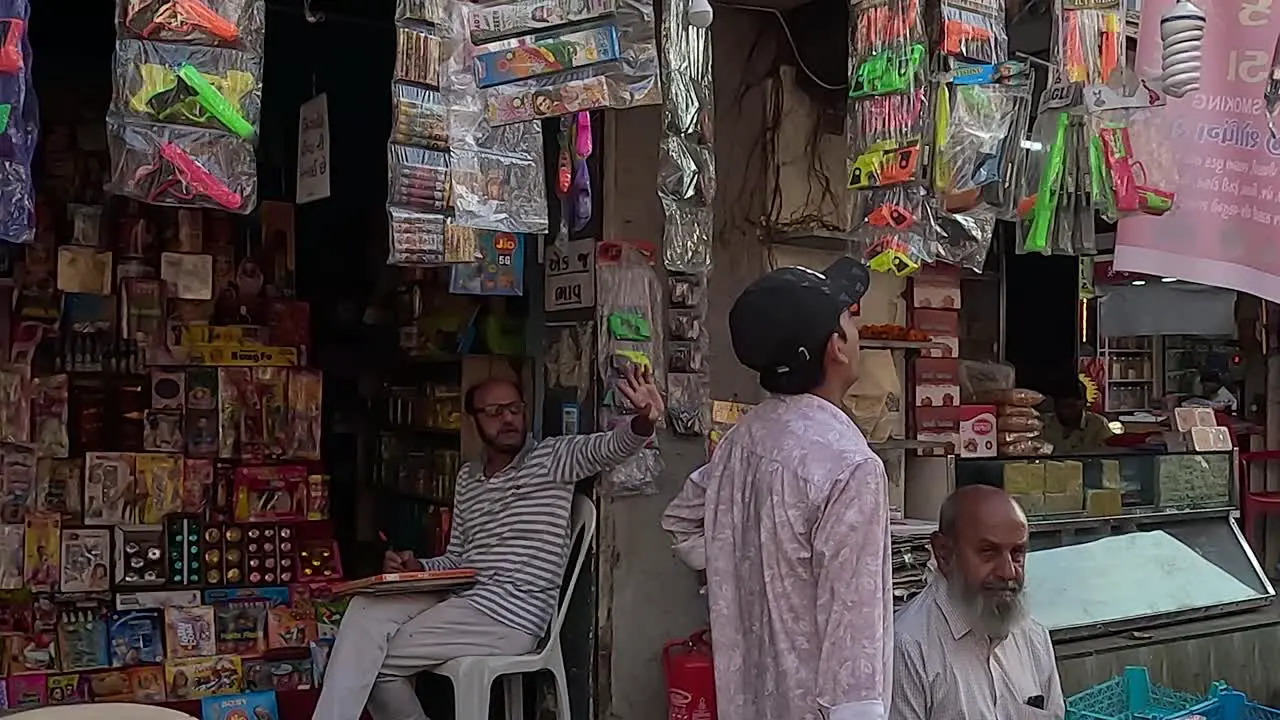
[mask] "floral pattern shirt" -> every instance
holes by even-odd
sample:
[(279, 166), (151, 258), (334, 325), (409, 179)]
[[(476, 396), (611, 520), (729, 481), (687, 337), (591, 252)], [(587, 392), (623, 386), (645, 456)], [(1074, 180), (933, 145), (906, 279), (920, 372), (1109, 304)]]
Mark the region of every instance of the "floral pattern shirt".
[(882, 720), (888, 713), (892, 663), (892, 612), (886, 471), (850, 418), (838, 407), (814, 395), (772, 397), (751, 410), (719, 443), (710, 462), (694, 473), (664, 513), (663, 526), (676, 540), (675, 551), (688, 565), (707, 572), (719, 720)]

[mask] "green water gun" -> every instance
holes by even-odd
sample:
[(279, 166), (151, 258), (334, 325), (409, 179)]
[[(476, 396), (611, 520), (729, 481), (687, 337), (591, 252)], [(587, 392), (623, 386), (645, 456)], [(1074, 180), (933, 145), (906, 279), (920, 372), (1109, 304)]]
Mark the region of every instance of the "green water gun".
[(1057, 115), (1054, 141), (1048, 152), (1048, 157), (1041, 175), (1035, 202), (1032, 225), (1024, 245), (1024, 251), (1045, 253), (1048, 246), (1048, 236), (1055, 216), (1061, 184), (1066, 145), (1066, 136), (1070, 118), (1068, 112), (1062, 111)]
[(233, 104), (224, 97), (192, 64), (184, 63), (174, 68), (175, 75), (187, 85), (201, 105), (231, 131), (243, 139), (250, 139), (256, 134), (253, 126), (241, 115)]
[(849, 97), (854, 98), (902, 92), (912, 89), (914, 77), (922, 67), (926, 52), (923, 44), (913, 44), (904, 50), (888, 50), (875, 53), (859, 64), (854, 72)]

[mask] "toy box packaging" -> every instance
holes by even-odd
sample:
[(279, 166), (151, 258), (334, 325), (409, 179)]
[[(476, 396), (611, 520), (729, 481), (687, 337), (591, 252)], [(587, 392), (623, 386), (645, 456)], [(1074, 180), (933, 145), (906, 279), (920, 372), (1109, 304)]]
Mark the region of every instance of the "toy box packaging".
[(104, 603), (85, 602), (59, 608), (57, 630), (61, 661), (61, 669), (66, 672), (77, 672), (102, 668), (109, 666), (108, 647), (108, 626)]
[(42, 674), (12, 676), (8, 680), (8, 693), (9, 709), (14, 711), (29, 710), (46, 706), (48, 702), (48, 689), (46, 676)]
[(129, 675), (136, 701), (144, 703), (158, 703), (165, 702), (167, 698), (165, 684), (164, 668), (159, 666), (142, 666), (129, 669)]
[(235, 654), (246, 657), (260, 656), (267, 649), (266, 632), (267, 616), (269, 605), (267, 600), (237, 600), (218, 603), (214, 606), (217, 652), (225, 654)]
[(238, 656), (222, 655), (223, 656), (174, 659), (166, 661), (165, 666), (166, 694), (169, 701), (200, 699), (214, 696), (239, 693), (243, 690), (242, 675), (242, 661)]
[(92, 698), (97, 702), (133, 702), (135, 698), (132, 678), (126, 670), (109, 670), (88, 675)]
[(61, 542), (61, 591), (69, 593), (76, 592), (104, 592), (110, 590), (110, 530), (103, 528), (69, 528), (62, 531)]
[(217, 652), (214, 628), (215, 624), (214, 609), (208, 605), (192, 608), (166, 607), (164, 613), (167, 650), (170, 658), (191, 658), (212, 656)]
[(26, 586), (36, 592), (49, 592), (56, 591), (60, 580), (60, 533), (61, 517), (51, 513), (32, 513), (27, 516), (24, 541), (24, 563)]
[(279, 715), (276, 696), (274, 691), (270, 690), (204, 699), (201, 704), (201, 720), (279, 720)]
[(315, 617), (308, 617), (293, 608), (279, 607), (270, 609), (267, 620), (268, 644), (269, 649), (278, 649), (296, 647), (304, 648), (317, 637)]
[(274, 690), (278, 691), (307, 690), (313, 687), (313, 667), (310, 659), (271, 660), (258, 659), (246, 661), (244, 665), (245, 685), (246, 691)]
[(148, 663), (158, 663), (164, 661), (164, 650), (163, 639), (164, 627), (161, 610), (139, 610), (137, 611), (118, 611), (111, 614), (108, 629), (109, 633), (110, 663), (113, 667), (127, 667)]
[(85, 703), (91, 701), (89, 677), (85, 674), (77, 673), (62, 673), (47, 676), (47, 695), (49, 705), (65, 705)]

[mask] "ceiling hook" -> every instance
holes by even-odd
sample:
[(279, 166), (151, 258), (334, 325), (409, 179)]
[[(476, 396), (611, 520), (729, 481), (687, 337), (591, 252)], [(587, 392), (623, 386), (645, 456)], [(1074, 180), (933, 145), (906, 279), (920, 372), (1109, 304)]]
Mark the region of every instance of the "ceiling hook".
[(324, 12), (313, 12), (311, 6), (313, 0), (303, 0), (303, 10), (306, 21), (311, 24), (319, 23), (325, 21), (326, 17)]

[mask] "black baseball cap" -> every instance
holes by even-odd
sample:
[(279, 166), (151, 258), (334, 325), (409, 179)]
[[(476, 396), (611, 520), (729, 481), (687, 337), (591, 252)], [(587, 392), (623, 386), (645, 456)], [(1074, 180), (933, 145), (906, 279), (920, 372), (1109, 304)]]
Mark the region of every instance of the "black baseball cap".
[(732, 345), (736, 356), (743, 365), (759, 373), (761, 386), (767, 391), (784, 394), (807, 393), (823, 381), (823, 357), (830, 337), (839, 330), (840, 317), (860, 301), (869, 286), (870, 276), (865, 265), (851, 257), (841, 257), (821, 273), (801, 267), (785, 267), (774, 270), (753, 282), (739, 295), (730, 312), (729, 325)]

